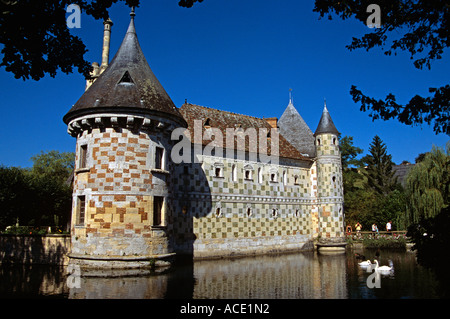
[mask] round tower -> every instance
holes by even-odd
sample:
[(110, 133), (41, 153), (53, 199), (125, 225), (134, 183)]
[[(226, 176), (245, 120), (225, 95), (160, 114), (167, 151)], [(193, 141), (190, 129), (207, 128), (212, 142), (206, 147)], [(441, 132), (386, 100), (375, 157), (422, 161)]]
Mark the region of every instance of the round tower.
[[(151, 70), (143, 54), (137, 38), (134, 23), (134, 12), (132, 12), (129, 26), (120, 48), (111, 62), (63, 118), (68, 127), (68, 133), (76, 138), (76, 156), (71, 227), (72, 250), (70, 254), (71, 262), (87, 267), (126, 268), (143, 267), (164, 264), (174, 255), (168, 232), (168, 224), (172, 209), (170, 199), (170, 183), (172, 164), (169, 154), (172, 146), (170, 138), (172, 130), (177, 127), (187, 127), (186, 123), (172, 101)], [(103, 64), (107, 63), (104, 56)]]
[(314, 134), (316, 150), (317, 184), (317, 194), (319, 218), (318, 222), (319, 230), (319, 239), (318, 246), (322, 251), (339, 250), (345, 249), (344, 217), (343, 206), (343, 186), (341, 156), (339, 145), (339, 134), (325, 104), (319, 124)]

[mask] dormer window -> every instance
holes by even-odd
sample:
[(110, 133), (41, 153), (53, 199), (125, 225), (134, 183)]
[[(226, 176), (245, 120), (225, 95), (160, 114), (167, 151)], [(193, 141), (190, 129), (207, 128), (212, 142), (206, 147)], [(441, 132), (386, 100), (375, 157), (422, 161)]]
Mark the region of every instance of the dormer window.
[(126, 71), (119, 82), (119, 84), (134, 84), (134, 83), (128, 71)]
[(211, 126), (211, 122), (210, 118), (207, 118), (204, 123), (204, 127), (206, 128), (210, 128)]

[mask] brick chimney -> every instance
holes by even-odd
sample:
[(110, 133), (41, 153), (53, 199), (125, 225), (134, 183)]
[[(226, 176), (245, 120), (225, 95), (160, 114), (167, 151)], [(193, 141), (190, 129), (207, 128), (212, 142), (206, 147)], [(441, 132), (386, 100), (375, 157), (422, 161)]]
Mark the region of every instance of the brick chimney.
[(265, 118), (265, 119), (271, 126), (271, 127), (276, 129), (278, 128), (277, 125), (278, 119), (275, 117), (271, 117), (273, 118)]

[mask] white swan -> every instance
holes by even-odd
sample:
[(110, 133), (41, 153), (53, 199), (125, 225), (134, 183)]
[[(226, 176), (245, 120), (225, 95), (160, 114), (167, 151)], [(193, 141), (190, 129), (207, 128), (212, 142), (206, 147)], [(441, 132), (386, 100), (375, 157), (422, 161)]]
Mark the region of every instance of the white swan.
[(375, 271), (384, 272), (388, 272), (392, 270), (393, 268), (394, 267), (384, 266), (379, 266), (379, 264), (377, 260), (375, 260)]
[(360, 266), (365, 267), (372, 265), (372, 264), (370, 260), (366, 260), (368, 261), (365, 261), (358, 263)]

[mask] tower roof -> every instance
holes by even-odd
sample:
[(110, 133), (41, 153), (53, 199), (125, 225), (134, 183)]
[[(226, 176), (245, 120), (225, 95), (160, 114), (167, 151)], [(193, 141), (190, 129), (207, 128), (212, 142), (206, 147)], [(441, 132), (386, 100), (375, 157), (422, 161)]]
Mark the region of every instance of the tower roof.
[(315, 157), (315, 152), (314, 137), (311, 130), (294, 106), (291, 97), (288, 105), (280, 118), (278, 122), (279, 129), (281, 134), (302, 154), (306, 154), (310, 157)]
[(314, 134), (315, 136), (319, 134), (328, 133), (330, 133), (338, 135), (339, 133), (334, 124), (329, 113), (325, 103), (322, 115), (320, 121), (316, 130)]
[(108, 67), (88, 89), (84, 93), (63, 118), (64, 122), (67, 124), (73, 119), (82, 115), (101, 113), (134, 112), (151, 114), (161, 116), (168, 116), (172, 119), (178, 120), (181, 123), (186, 123), (171, 99), (162, 86), (152, 71), (141, 49), (137, 36), (134, 23), (134, 11), (132, 11), (130, 23), (125, 36), (119, 49)]

